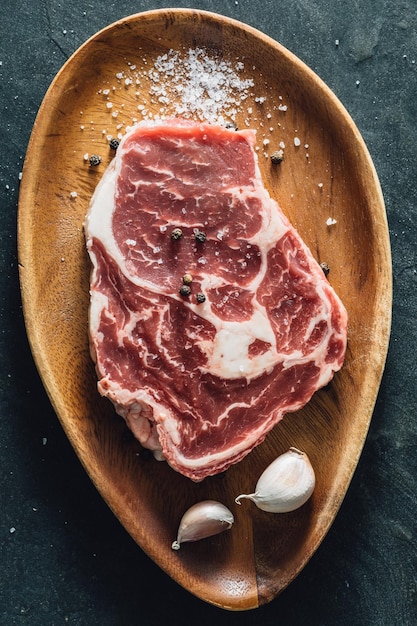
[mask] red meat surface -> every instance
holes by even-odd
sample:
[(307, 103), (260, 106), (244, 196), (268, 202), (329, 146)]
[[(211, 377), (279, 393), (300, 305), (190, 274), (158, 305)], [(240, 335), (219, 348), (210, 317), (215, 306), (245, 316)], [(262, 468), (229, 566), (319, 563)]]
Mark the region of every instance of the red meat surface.
[[(347, 312), (306, 245), (262, 184), (255, 151), (255, 131), (239, 131), (177, 119), (136, 125), (127, 132), (92, 198), (85, 225), (87, 244), (93, 267), (91, 276), (90, 333), (91, 354), (96, 364), (99, 392), (109, 398), (141, 444), (194, 482), (223, 471), (247, 455), (285, 414), (305, 406), (316, 390), (327, 384), (343, 363), (346, 347)], [(184, 274), (192, 274), (191, 295), (180, 294)], [(170, 236), (177, 227), (183, 232), (178, 240)], [(197, 300), (197, 294), (204, 294), (204, 302)]]

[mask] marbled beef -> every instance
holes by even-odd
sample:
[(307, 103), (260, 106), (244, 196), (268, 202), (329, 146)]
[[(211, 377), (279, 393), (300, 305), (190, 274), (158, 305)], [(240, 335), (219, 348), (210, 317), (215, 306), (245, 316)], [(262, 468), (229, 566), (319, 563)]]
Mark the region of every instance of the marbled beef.
[[(347, 312), (308, 249), (263, 185), (254, 149), (256, 132), (250, 130), (234, 131), (220, 127), (180, 120), (140, 123), (127, 132), (94, 194), (85, 223), (87, 246), (92, 261), (90, 323), (91, 352), (97, 368), (99, 392), (111, 400), (142, 445), (154, 451), (156, 458), (163, 458), (176, 470), (195, 481), (219, 473), (248, 454), (287, 412), (294, 411), (306, 404), (317, 389), (327, 384), (343, 362), (346, 346)], [(191, 295), (180, 295), (184, 274), (192, 275)], [(171, 235), (175, 228), (183, 233), (178, 239)]]

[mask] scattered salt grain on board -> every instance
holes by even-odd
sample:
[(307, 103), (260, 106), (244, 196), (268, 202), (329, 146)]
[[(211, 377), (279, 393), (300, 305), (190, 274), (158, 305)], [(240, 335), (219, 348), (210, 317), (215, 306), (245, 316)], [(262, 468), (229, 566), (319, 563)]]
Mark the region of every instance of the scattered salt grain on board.
[(337, 220), (333, 218), (329, 217), (326, 222), (326, 225), (329, 226), (333, 225), (337, 223)]

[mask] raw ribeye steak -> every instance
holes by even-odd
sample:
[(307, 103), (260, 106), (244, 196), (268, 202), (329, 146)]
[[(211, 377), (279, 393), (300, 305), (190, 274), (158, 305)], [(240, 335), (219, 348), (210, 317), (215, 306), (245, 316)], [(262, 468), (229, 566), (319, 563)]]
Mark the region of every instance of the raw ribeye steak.
[(141, 444), (185, 476), (197, 481), (226, 469), (246, 456), (287, 412), (296, 410), (306, 404), (316, 390), (327, 384), (343, 362), (346, 346), (347, 312), (307, 247), (263, 186), (255, 152), (255, 131), (249, 130), (236, 131), (217, 126), (175, 119), (166, 121), (138, 123), (126, 133), (93, 196), (85, 223), (87, 245), (93, 267), (91, 278), (90, 333), (91, 352), (97, 368), (99, 393), (109, 398)]

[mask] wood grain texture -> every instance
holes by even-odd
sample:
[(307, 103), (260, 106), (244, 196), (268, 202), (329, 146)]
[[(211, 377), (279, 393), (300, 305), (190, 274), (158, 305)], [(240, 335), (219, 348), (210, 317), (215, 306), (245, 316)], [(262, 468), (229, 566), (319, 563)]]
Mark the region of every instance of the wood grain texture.
[[(26, 158), (20, 192), (18, 233), (21, 286), (27, 330), (35, 361), (54, 408), (76, 452), (99, 491), (130, 534), (160, 567), (189, 591), (211, 603), (234, 611), (254, 608), (271, 600), (294, 579), (322, 541), (341, 505), (364, 444), (384, 366), (390, 332), (392, 287), (390, 249), (383, 197), (370, 156), (356, 126), (335, 96), (312, 71), (283, 47), (252, 28), (211, 13), (178, 9), (148, 12), (127, 18), (98, 33), (79, 49), (60, 71), (47, 93), (35, 123)], [(149, 456), (132, 437), (108, 401), (99, 397), (88, 344), (89, 261), (84, 247), (83, 221), (93, 191), (112, 155), (105, 135), (117, 135), (119, 123), (126, 125), (138, 116), (138, 100), (134, 89), (128, 89), (114, 77), (131, 62), (144, 71), (157, 56), (171, 49), (183, 50), (203, 46), (229, 60), (244, 59), (243, 77), (254, 79), (254, 89), (237, 116), (238, 125), (245, 128), (248, 108), (252, 107), (250, 126), (258, 129), (260, 169), (266, 185), (309, 246), (318, 261), (330, 264), (329, 280), (346, 305), (349, 316), (348, 349), (344, 368), (304, 409), (285, 418), (258, 448), (224, 475), (195, 484)], [(283, 515), (266, 514), (247, 502), (237, 508), (233, 499), (240, 493), (251, 491), (262, 470), (278, 455), (293, 445), (307, 452), (316, 471), (317, 487), (310, 501), (298, 511)], [(184, 545), (177, 554), (170, 549), (181, 517), (187, 506), (206, 498), (219, 499), (235, 513), (234, 529), (205, 541)], [(262, 140), (269, 126), (276, 128), (271, 140), (285, 142), (285, 160), (277, 169), (263, 154)], [(89, 166), (84, 154), (100, 153), (104, 161), (97, 169)], [(120, 113), (113, 118), (101, 90), (110, 87), (113, 110)], [(146, 108), (157, 115), (160, 104), (149, 101)], [(329, 216), (338, 220), (331, 228), (325, 224)], [(276, 108), (281, 101), (288, 105), (285, 113)], [(301, 138), (301, 147), (294, 147), (294, 136)], [(263, 105), (255, 99), (260, 95), (267, 97)]]

